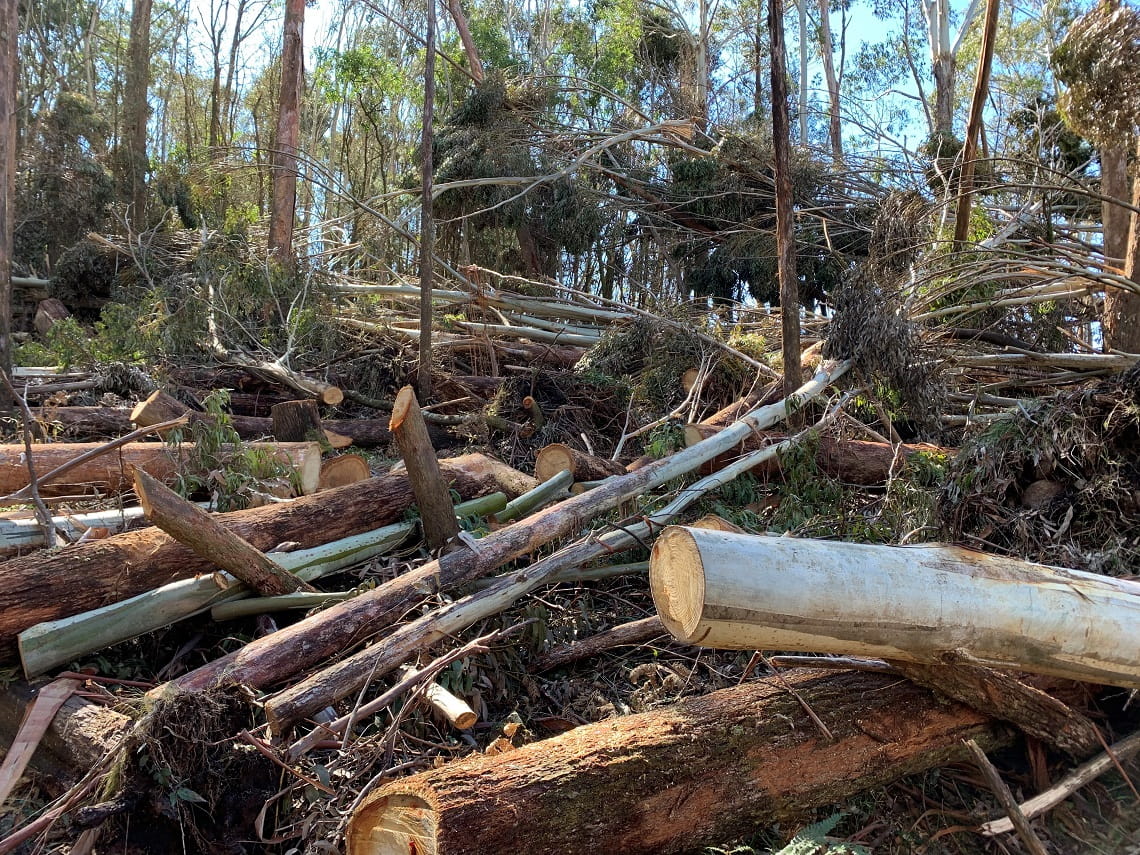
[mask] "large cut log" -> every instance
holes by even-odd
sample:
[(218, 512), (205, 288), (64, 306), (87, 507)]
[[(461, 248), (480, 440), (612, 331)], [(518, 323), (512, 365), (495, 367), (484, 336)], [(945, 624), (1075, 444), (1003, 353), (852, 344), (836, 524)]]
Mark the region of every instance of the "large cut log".
[(535, 476), (541, 483), (549, 480), (563, 470), (570, 471), (575, 481), (590, 481), (601, 480), (609, 476), (624, 474), (627, 470), (622, 464), (582, 452), (562, 443), (555, 443), (546, 446), (537, 453), (535, 461)]
[[(179, 688), (200, 689), (228, 681), (264, 687), (285, 680), (327, 657), (336, 654), (366, 635), (370, 636), (405, 612), (429, 591), (450, 589), (485, 576), (504, 564), (581, 528), (583, 520), (590, 519), (653, 487), (692, 470), (738, 442), (744, 434), (770, 426), (818, 394), (849, 369), (849, 361), (827, 365), (791, 399), (750, 412), (732, 428), (701, 446), (687, 449), (628, 474), (610, 479), (606, 484), (548, 508), (482, 538), (476, 550), (456, 550), (346, 602), (262, 638), (176, 681)], [(348, 677), (339, 674), (327, 675), (342, 697), (376, 670), (368, 663)], [(306, 701), (299, 696), (292, 709), (307, 714)]]
[[(131, 487), (134, 469), (141, 469), (159, 480), (170, 481), (184, 466), (184, 459), (194, 447), (190, 443), (174, 449), (162, 443), (137, 442), (124, 445), (87, 461), (56, 478), (48, 480), (44, 475), (64, 464), (99, 448), (99, 444), (79, 443), (52, 443), (33, 446), (33, 456), (37, 475), (41, 478), (40, 493), (46, 495), (71, 495), (98, 492), (120, 492)], [(314, 492), (319, 481), (320, 461), (320, 447), (313, 443), (279, 443), (266, 447), (272, 449), (295, 468), (307, 492)], [(29, 481), (23, 444), (0, 445), (0, 495), (13, 493), (28, 485)]]
[(650, 577), (652, 596), (665, 626), (678, 640), (718, 648), (792, 650), (864, 656), (927, 663), (966, 662), (1140, 689), (1140, 583), (980, 553), (954, 546), (898, 547), (745, 535), (671, 525), (653, 546)]
[[(152, 526), (50, 553), (39, 553), (6, 561), (0, 574), (0, 661), (14, 658), (16, 634), (33, 625), (93, 609), (181, 579), (212, 572), (215, 565), (196, 556), (192, 551)], [(266, 551), (288, 540), (305, 549), (373, 529), (399, 519), (414, 499), (405, 474), (396, 473), (284, 503), (227, 514), (226, 526), (258, 549)], [(511, 488), (511, 495), (517, 495), (515, 479), (503, 475), (509, 468), (478, 453), (440, 461), (444, 476), (464, 499)]]
[[(972, 738), (991, 746), (1002, 740), (1002, 729), (967, 707), (938, 700), (928, 691), (888, 676), (851, 673), (792, 672), (783, 680), (763, 680), (693, 698), (670, 707), (582, 726), (559, 736), (495, 756), (478, 755), (387, 784), (368, 797), (353, 814), (347, 828), (348, 855), (415, 852), (430, 855), (492, 855), (523, 852), (575, 855), (687, 852), (755, 832), (759, 825), (792, 821), (821, 806), (843, 802), (858, 793), (964, 756), (962, 740)], [(805, 708), (825, 724), (832, 738), (826, 738)]]
[[(920, 453), (944, 456), (953, 455), (955, 450), (927, 444), (906, 444), (895, 446), (886, 443), (843, 439), (821, 436), (817, 441), (816, 462), (821, 471), (832, 477), (848, 483), (867, 486), (885, 483), (893, 473), (898, 474), (909, 459)], [(785, 435), (770, 433), (753, 435), (722, 458), (707, 465), (708, 471), (714, 471), (717, 466), (742, 454), (786, 439)], [(701, 424), (689, 424), (683, 429), (686, 445), (693, 445), (718, 432), (719, 428)], [(765, 462), (755, 469), (753, 474), (768, 478), (780, 477), (782, 470), (781, 461), (777, 458)]]

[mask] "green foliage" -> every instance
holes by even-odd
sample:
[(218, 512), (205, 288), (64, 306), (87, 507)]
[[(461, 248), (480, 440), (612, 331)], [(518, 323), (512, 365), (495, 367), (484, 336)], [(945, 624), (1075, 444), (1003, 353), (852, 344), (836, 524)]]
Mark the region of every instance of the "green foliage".
[(827, 837), (839, 823), (845, 814), (840, 811), (801, 830), (787, 845), (773, 855), (870, 855), (869, 850), (860, 845), (837, 841)]
[(35, 134), (26, 144), (23, 156), (27, 161), (26, 178), (17, 185), (17, 208), (20, 212), (14, 231), (14, 261), (35, 270), (46, 271), (62, 252), (89, 231), (98, 230), (103, 226), (108, 207), (114, 198), (114, 184), (110, 173), (99, 161), (109, 129), (107, 122), (86, 98), (65, 91), (59, 95), (52, 109), (34, 123)]
[(1057, 78), (1068, 86), (1060, 95), (1059, 106), (1066, 121), (1079, 132), (1102, 145), (1128, 145), (1140, 120), (1140, 10), (1119, 0), (1100, 0), (1084, 15), (1073, 22), (1051, 59)]
[(226, 390), (216, 390), (204, 399), (203, 404), (211, 419), (194, 421), (188, 428), (172, 431), (166, 439), (172, 450), (179, 455), (180, 463), (176, 484), (177, 491), (186, 498), (206, 494), (219, 511), (247, 508), (254, 492), (262, 492), (277, 486), (288, 485), (294, 494), (298, 493), (295, 470), (269, 449), (244, 446), (225, 411), (230, 399)]

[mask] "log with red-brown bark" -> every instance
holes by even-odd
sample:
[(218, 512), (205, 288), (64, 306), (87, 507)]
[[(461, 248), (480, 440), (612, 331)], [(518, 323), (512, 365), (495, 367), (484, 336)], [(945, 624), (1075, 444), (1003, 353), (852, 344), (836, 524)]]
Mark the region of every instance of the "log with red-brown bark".
[[(908, 459), (919, 453), (933, 454), (942, 456), (953, 455), (956, 450), (927, 444), (904, 444), (899, 446), (869, 441), (842, 439), (822, 436), (817, 440), (816, 463), (824, 473), (847, 483), (867, 486), (885, 483), (893, 473), (898, 474)], [(754, 435), (725, 455), (705, 466), (708, 472), (714, 471), (733, 459), (751, 451), (783, 441), (787, 435), (766, 433)], [(720, 429), (703, 424), (689, 424), (684, 429), (686, 445), (692, 445), (716, 433)], [(778, 478), (782, 473), (781, 461), (777, 458), (760, 465), (753, 473), (764, 478)]]
[[(136, 595), (170, 582), (213, 571), (215, 566), (156, 528), (151, 527), (87, 543), (70, 546), (53, 553), (42, 552), (9, 560), (0, 574), (0, 661), (12, 660), (16, 653), (16, 634), (38, 623), (69, 616)], [(263, 552), (285, 541), (294, 541), (303, 549), (376, 528), (399, 519), (414, 499), (406, 474), (395, 473), (284, 503), (226, 514), (225, 526)], [(527, 477), (483, 455), (473, 454), (440, 461), (444, 477), (464, 499), (509, 488), (511, 495), (518, 495), (517, 485)]]
[[(48, 443), (33, 445), (33, 457), (41, 495), (66, 495), (119, 492), (131, 487), (134, 469), (141, 469), (159, 480), (169, 481), (182, 468), (185, 457), (193, 448), (190, 443), (174, 449), (164, 443), (131, 442), (94, 457), (56, 477), (50, 477), (52, 471), (82, 456), (98, 451), (100, 443)], [(313, 443), (278, 443), (268, 447), (293, 466), (301, 477), (303, 486), (314, 491), (319, 477), (320, 448)], [(0, 494), (7, 495), (26, 487), (29, 481), (24, 444), (0, 444)]]
[[(759, 825), (801, 818), (817, 807), (840, 803), (861, 792), (964, 756), (963, 741), (971, 738), (991, 747), (1007, 738), (1000, 725), (965, 706), (943, 701), (927, 690), (890, 676), (854, 673), (791, 672), (785, 680), (767, 679), (689, 699), (673, 706), (578, 727), (562, 735), (495, 756), (477, 755), (389, 783), (367, 798), (352, 815), (347, 829), (348, 855), (413, 852), (429, 855), (496, 855), (521, 852), (555, 852), (566, 855), (618, 852), (628, 855), (686, 852), (754, 832)], [(831, 733), (829, 739), (804, 709), (810, 709)]]

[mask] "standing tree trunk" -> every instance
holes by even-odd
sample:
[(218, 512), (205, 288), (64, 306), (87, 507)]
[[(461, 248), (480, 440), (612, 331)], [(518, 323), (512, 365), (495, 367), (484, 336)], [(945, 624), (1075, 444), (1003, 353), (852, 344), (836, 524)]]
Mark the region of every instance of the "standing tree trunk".
[(808, 146), (808, 67), (807, 30), (808, 24), (806, 4), (809, 0), (795, 0), (797, 8), (799, 31), (798, 46), (799, 60), (798, 99), (797, 110), (799, 130), (798, 142), (802, 146)]
[(840, 109), (839, 80), (835, 69), (833, 53), (834, 48), (830, 24), (830, 15), (829, 0), (818, 0), (820, 16), (820, 51), (829, 98), (829, 137), (833, 162), (837, 165), (841, 165), (843, 160)]
[(417, 391), (420, 399), (427, 401), (432, 396), (431, 362), (432, 298), (434, 249), (434, 226), (432, 204), (433, 172), (433, 119), (435, 88), (435, 47), (436, 23), (435, 0), (427, 0), (427, 25), (425, 43), (424, 101), (421, 142), (422, 156), (422, 188), (419, 271), (421, 292), (420, 307), (420, 330), (417, 379)]
[(130, 195), (130, 222), (139, 230), (145, 228), (146, 176), (148, 167), (147, 134), (149, 113), (147, 96), (149, 83), (150, 39), (152, 0), (134, 0), (132, 13), (124, 98), (125, 102), (125, 149)]
[(294, 259), (292, 238), (295, 213), (297, 169), (297, 147), (299, 139), (299, 104), (303, 78), (303, 33), (305, 0), (287, 0), (283, 43), (281, 91), (275, 148), (273, 155), (273, 196), (268, 244), (270, 252), (285, 269), (293, 269)]
[[(12, 363), (11, 332), (11, 267), (13, 247), (13, 208), (15, 193), (16, 100), (18, 61), (17, 44), (18, 22), (18, 0), (0, 0), (0, 371), (11, 377)], [(8, 409), (13, 403), (5, 390), (0, 395), (0, 409)]]
[(994, 52), (1000, 5), (1000, 0), (987, 0), (982, 46), (967, 124), (966, 137), (963, 153), (960, 190), (955, 223), (954, 242), (956, 247), (962, 247), (969, 235), (969, 227), (975, 166), (979, 138), (982, 128), (983, 112), (988, 95), (990, 74)]
[[(1140, 282), (1140, 272), (1137, 268), (1138, 218), (1121, 205), (1102, 201), (1103, 247), (1106, 266), (1120, 271), (1134, 281)], [(1109, 286), (1106, 290), (1103, 322), (1105, 348), (1140, 353), (1140, 295)], [(1103, 146), (1101, 153), (1102, 196), (1123, 201), (1132, 197), (1135, 205), (1135, 192), (1140, 189), (1140, 180), (1136, 180), (1134, 188), (1128, 172), (1128, 151), (1124, 145)]]
[(773, 136), (776, 191), (776, 224), (783, 348), (784, 387), (786, 396), (792, 394), (801, 383), (799, 300), (793, 228), (792, 192), (789, 168), (790, 135), (782, 0), (770, 0), (768, 17), (771, 45), (771, 73)]
[(447, 0), (447, 6), (450, 14), (454, 21), (467, 58), (470, 72), (476, 84), (483, 83), (485, 72), (467, 22), (461, 8), (459, 0)]

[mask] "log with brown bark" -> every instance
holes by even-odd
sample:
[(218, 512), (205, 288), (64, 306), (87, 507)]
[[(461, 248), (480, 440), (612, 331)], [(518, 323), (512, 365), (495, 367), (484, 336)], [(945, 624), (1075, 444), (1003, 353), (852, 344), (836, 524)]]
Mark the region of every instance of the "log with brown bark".
[[(478, 755), (390, 783), (370, 795), (351, 816), (347, 831), (348, 855), (411, 852), (433, 855), (495, 855), (522, 852), (555, 852), (566, 855), (620, 852), (627, 855), (686, 852), (754, 832), (759, 825), (803, 817), (818, 807), (842, 802), (859, 793), (964, 756), (963, 740), (972, 738), (990, 747), (1005, 739), (1003, 728), (969, 708), (937, 699), (928, 691), (888, 676), (852, 673), (792, 672), (784, 680), (766, 679), (686, 700), (674, 706), (596, 723), (496, 756)], [(829, 740), (805, 711), (806, 706), (828, 727)]]
[[(56, 478), (49, 478), (45, 474), (84, 455), (98, 450), (101, 445), (86, 443), (49, 443), (32, 446), (36, 471), (40, 474), (39, 488), (42, 495), (71, 495), (98, 492), (120, 492), (130, 487), (134, 469), (141, 469), (159, 480), (169, 481), (183, 468), (185, 456), (194, 448), (190, 443), (174, 449), (163, 443), (134, 442), (120, 446), (87, 461)], [(304, 489), (314, 491), (319, 477), (320, 447), (312, 443), (279, 443), (268, 447), (296, 470)], [(29, 484), (24, 445), (0, 445), (0, 493), (5, 495), (17, 492)]]
[[(131, 719), (121, 713), (77, 696), (73, 696), (63, 703), (41, 741), (32, 760), (32, 767), (63, 780), (75, 780), (98, 762), (129, 728)], [(19, 679), (8, 683), (0, 694), (0, 745), (8, 746), (15, 735), (28, 705), (34, 700), (39, 683), (32, 685)]]
[[(15, 659), (17, 634), (30, 626), (96, 608), (175, 581), (213, 571), (215, 565), (196, 556), (192, 551), (152, 526), (52, 552), (38, 553), (6, 561), (0, 580), (0, 662)], [(395, 473), (292, 501), (225, 515), (225, 526), (260, 550), (270, 550), (281, 542), (292, 541), (305, 549), (382, 526), (400, 518), (414, 499), (405, 474)], [(526, 477), (482, 455), (474, 454), (441, 461), (444, 476), (464, 499), (501, 490), (517, 496), (517, 479)]]
[(624, 474), (627, 468), (619, 463), (583, 452), (562, 443), (555, 443), (546, 446), (537, 453), (535, 461), (535, 476), (541, 483), (549, 480), (563, 470), (569, 470), (575, 481), (591, 481), (600, 480), (610, 476)]
[[(906, 461), (921, 453), (942, 456), (952, 456), (956, 449), (924, 444), (908, 444), (893, 446), (887, 443), (843, 439), (821, 436), (817, 441), (816, 462), (823, 473), (847, 483), (868, 486), (885, 483), (893, 473), (898, 475)], [(754, 435), (720, 459), (709, 464), (706, 468), (711, 472), (728, 461), (748, 452), (786, 439), (786, 435), (766, 433)], [(686, 445), (692, 445), (716, 433), (719, 429), (703, 424), (688, 424), (684, 429)], [(764, 463), (753, 472), (759, 477), (776, 478), (782, 474), (782, 466), (778, 458)]]
[(223, 525), (217, 518), (182, 497), (141, 470), (136, 470), (134, 480), (136, 494), (147, 518), (150, 522), (193, 550), (199, 557), (216, 564), (263, 596), (275, 596), (301, 591), (313, 592), (317, 589), (299, 579)]
[(65, 436), (74, 439), (90, 439), (116, 436), (133, 430), (129, 409), (92, 406), (69, 406), (67, 407), (39, 407), (31, 408), (33, 416), (45, 435), (54, 437)]
[(320, 437), (323, 431), (319, 407), (314, 399), (304, 399), (284, 402), (274, 405), (271, 410), (271, 417), (274, 437), (280, 441), (311, 441)]
[(440, 476), (440, 467), (412, 386), (405, 386), (397, 393), (389, 425), (397, 440), (420, 513), (423, 532), (427, 547), (433, 551), (443, 548), (457, 535), (459, 530), (448, 488)]
[(659, 617), (655, 615), (642, 619), (620, 624), (602, 632), (550, 650), (534, 661), (529, 669), (531, 673), (537, 673), (566, 665), (587, 658), (591, 658), (613, 648), (641, 644), (666, 633)]

